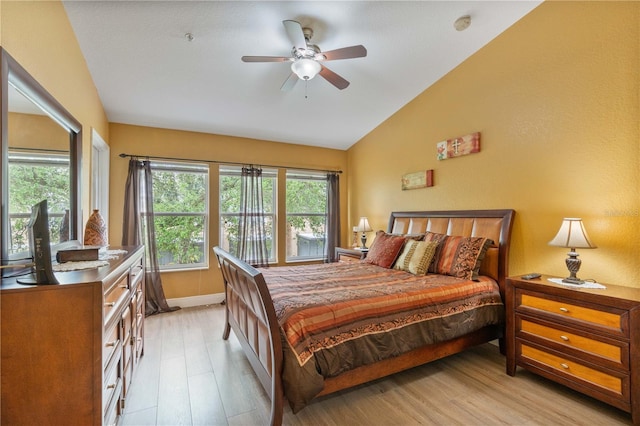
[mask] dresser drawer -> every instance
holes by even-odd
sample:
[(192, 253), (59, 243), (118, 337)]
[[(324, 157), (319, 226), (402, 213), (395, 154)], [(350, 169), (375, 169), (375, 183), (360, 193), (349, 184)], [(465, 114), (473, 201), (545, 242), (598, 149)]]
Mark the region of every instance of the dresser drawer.
[(143, 290), (140, 286), (136, 291), (134, 299), (136, 304), (136, 311), (137, 315), (144, 315), (144, 308), (145, 310), (144, 301), (144, 295)]
[(131, 359), (124, 365), (123, 374), (123, 395), (124, 397), (122, 403), (122, 408), (125, 408), (126, 400), (131, 384), (133, 375), (133, 371), (134, 363), (133, 359)]
[(113, 362), (109, 363), (108, 367), (104, 373), (103, 390), (103, 410), (106, 410), (113, 402), (114, 398), (118, 400), (120, 399), (122, 383), (121, 382), (121, 363), (122, 359), (121, 355), (121, 351), (115, 355), (117, 357)]
[(103, 357), (102, 357), (104, 365), (103, 367), (105, 368), (112, 363), (112, 360), (117, 351), (120, 351), (121, 347), (121, 342), (120, 329), (117, 324), (115, 324), (105, 333), (103, 341)]
[(132, 354), (132, 326), (131, 309), (129, 305), (125, 310), (122, 315), (123, 333), (123, 362), (125, 366), (131, 358)]
[(546, 295), (518, 290), (516, 294), (516, 310), (523, 311), (528, 310), (545, 314), (551, 317), (560, 318), (569, 323), (573, 323), (578, 327), (586, 327), (605, 330), (608, 334), (612, 333), (621, 336), (628, 337), (628, 312), (610, 307), (601, 307), (578, 303), (575, 301), (570, 301), (557, 297), (551, 297)]
[(118, 378), (116, 382), (115, 386), (112, 390), (108, 403), (103, 412), (104, 412), (103, 425), (108, 426), (116, 426), (118, 421), (118, 417), (121, 412), (120, 401), (120, 397), (122, 386), (120, 379)]
[(630, 385), (629, 374), (605, 369), (585, 363), (564, 354), (540, 347), (518, 340), (516, 344), (516, 356), (525, 364), (549, 373), (554, 377), (561, 377), (563, 383), (589, 394), (603, 394), (611, 398), (628, 404), (630, 400)]
[(516, 335), (525, 339), (533, 339), (545, 344), (555, 343), (560, 346), (558, 350), (570, 350), (578, 357), (583, 358), (593, 357), (593, 362), (603, 363), (612, 368), (628, 370), (629, 366), (629, 346), (628, 342), (592, 334), (588, 335), (579, 330), (548, 322), (516, 315)]
[(130, 289), (134, 292), (139, 286), (144, 276), (144, 267), (140, 264), (136, 264), (131, 268), (130, 277)]
[(120, 320), (120, 316), (119, 314), (130, 299), (130, 293), (128, 285), (129, 274), (127, 272), (120, 277), (109, 289), (104, 295), (104, 305), (103, 309), (104, 315), (104, 323), (106, 328), (110, 327), (112, 323)]

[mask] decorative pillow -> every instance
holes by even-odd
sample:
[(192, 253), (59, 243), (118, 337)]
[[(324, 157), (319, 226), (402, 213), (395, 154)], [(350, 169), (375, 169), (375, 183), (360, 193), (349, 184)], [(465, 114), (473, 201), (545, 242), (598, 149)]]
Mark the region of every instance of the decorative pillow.
[(447, 238), (446, 234), (435, 233), (428, 231), (424, 235), (424, 241), (428, 242), (433, 241), (438, 243), (435, 252), (428, 269), (428, 272), (433, 273), (437, 273), (437, 269), (436, 269), (438, 261), (439, 260), (442, 246), (442, 242)]
[(399, 254), (405, 242), (405, 238), (401, 236), (397, 236), (385, 233), (384, 231), (377, 231), (376, 237), (363, 262), (377, 265), (386, 268), (391, 268)]
[(471, 280), (477, 280), (480, 266), (489, 247), (493, 245), (493, 241), (489, 239), (480, 237), (471, 237), (447, 236), (441, 245), (438, 261), (436, 267), (436, 272), (440, 274), (448, 275)]
[(425, 242), (423, 241), (407, 240), (401, 253), (394, 265), (394, 269), (402, 270), (417, 275), (425, 275), (437, 248), (439, 242), (435, 241)]

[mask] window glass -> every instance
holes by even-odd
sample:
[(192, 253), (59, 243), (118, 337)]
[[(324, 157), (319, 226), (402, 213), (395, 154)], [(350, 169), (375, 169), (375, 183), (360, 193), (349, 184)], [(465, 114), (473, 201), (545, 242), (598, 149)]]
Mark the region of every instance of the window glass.
[(164, 270), (171, 269), (201, 268), (208, 266), (208, 229), (209, 215), (208, 211), (209, 169), (207, 165), (191, 163), (183, 163), (157, 162), (152, 163), (153, 193), (153, 209), (159, 267)]
[(41, 152), (22, 151), (9, 153), (8, 178), (11, 189), (9, 196), (9, 228), (10, 232), (9, 255), (26, 252), (29, 250), (27, 225), (30, 219), (32, 206), (43, 200), (47, 199), (50, 237), (51, 243), (69, 241), (69, 236), (70, 180), (69, 153)]
[[(220, 166), (220, 187), (219, 191), (220, 203), (220, 239), (219, 246), (229, 252), (237, 255), (239, 232), (239, 225), (241, 214), (240, 198), (241, 194), (241, 167), (231, 166)], [(264, 226), (267, 246), (269, 263), (276, 263), (276, 232), (275, 228), (276, 220), (276, 204), (277, 170), (262, 168), (263, 207), (265, 214)]]
[(320, 172), (287, 170), (286, 186), (286, 218), (287, 222), (286, 239), (286, 248), (287, 260), (308, 260), (324, 258), (324, 254), (326, 238), (327, 200), (327, 181), (326, 174)]

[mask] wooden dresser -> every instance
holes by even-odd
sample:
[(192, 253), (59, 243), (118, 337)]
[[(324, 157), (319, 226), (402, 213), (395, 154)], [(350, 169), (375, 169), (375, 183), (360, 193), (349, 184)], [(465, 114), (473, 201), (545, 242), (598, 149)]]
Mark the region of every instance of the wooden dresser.
[(1, 342), (1, 424), (12, 425), (60, 424), (69, 425), (112, 425), (118, 422), (135, 369), (144, 349), (144, 247), (123, 247), (128, 252), (108, 261), (109, 265), (89, 270), (56, 273), (60, 285), (27, 286), (18, 284), (13, 280), (3, 279), (0, 295)]
[(507, 279), (506, 296), (507, 328), (506, 332), (507, 352), (507, 374), (515, 376), (517, 365), (626, 411), (632, 414), (633, 424), (640, 424), (640, 289), (604, 284), (607, 289), (590, 289), (551, 283), (544, 274), (540, 279), (528, 280), (517, 277)]

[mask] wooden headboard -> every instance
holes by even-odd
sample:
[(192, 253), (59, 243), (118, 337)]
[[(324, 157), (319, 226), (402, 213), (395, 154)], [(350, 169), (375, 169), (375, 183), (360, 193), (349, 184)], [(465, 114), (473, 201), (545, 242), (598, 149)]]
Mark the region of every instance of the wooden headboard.
[(499, 284), (503, 298), (506, 278), (508, 274), (508, 259), (511, 233), (515, 211), (508, 209), (503, 210), (471, 210), (449, 211), (426, 211), (392, 212), (389, 219), (388, 232), (403, 235), (423, 234), (427, 231), (455, 236), (472, 237), (485, 237), (494, 241), (494, 246), (488, 250), (480, 270), (481, 275), (486, 275), (495, 279)]

